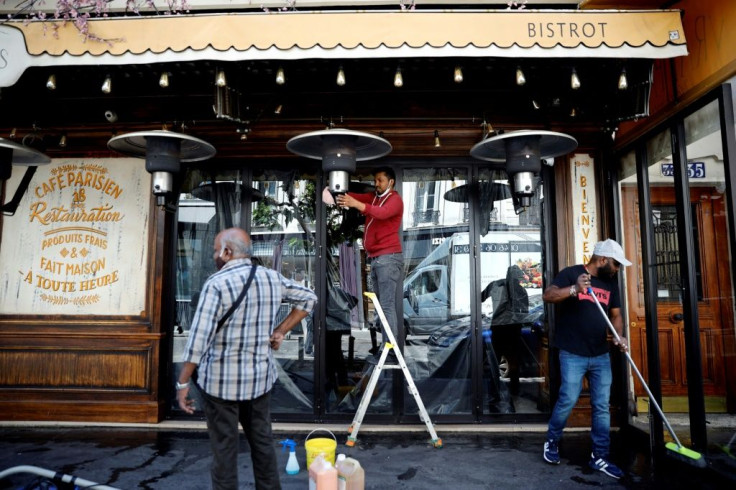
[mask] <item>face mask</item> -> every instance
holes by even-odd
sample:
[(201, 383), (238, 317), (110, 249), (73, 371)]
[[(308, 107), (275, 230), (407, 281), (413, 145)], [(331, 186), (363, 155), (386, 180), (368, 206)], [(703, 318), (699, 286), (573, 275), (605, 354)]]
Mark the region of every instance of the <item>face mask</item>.
[(379, 194), (378, 190), (376, 190), (376, 193), (377, 197), (381, 198), (386, 196), (391, 190), (391, 185), (389, 184), (384, 192)]

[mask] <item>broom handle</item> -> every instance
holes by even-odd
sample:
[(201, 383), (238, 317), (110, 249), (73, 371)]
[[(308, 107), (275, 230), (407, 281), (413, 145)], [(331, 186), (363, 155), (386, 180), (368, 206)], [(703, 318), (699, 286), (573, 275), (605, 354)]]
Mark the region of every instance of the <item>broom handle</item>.
[[(623, 351), (633, 370), (638, 377), (650, 398), (650, 403), (653, 404), (666, 426), (670, 434), (678, 446), (679, 448), (683, 447), (666, 417), (640, 372), (629, 353), (628, 350)], [(621, 339), (595, 294), (594, 293), (592, 287), (588, 287), (588, 294), (592, 296), (597, 306), (618, 343)]]

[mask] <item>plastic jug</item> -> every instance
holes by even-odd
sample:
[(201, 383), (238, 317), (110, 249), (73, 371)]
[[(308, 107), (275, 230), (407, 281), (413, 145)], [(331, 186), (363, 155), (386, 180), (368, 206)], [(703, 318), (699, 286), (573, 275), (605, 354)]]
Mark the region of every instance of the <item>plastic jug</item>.
[(289, 456), (286, 467), (286, 473), (290, 475), (298, 474), (300, 469), (295, 450), (296, 446), (296, 441), (289, 439), (287, 439), (280, 442), (282, 444), (283, 450), (289, 449)]
[(337, 475), (338, 477), (337, 469), (327, 460), (325, 458), (323, 454), (318, 454), (309, 466), (308, 470), (309, 474), (309, 490), (337, 490), (338, 486)]
[(352, 458), (347, 458), (344, 454), (340, 454), (337, 458), (336, 466), (338, 473), (338, 490), (364, 490), (365, 482), (365, 477), (364, 470), (356, 459)]

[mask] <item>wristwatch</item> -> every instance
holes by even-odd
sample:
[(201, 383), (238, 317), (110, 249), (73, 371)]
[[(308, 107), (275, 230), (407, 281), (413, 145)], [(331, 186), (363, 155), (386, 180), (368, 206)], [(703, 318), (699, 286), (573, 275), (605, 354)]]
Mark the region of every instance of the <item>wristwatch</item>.
[(576, 285), (574, 285), (570, 287), (569, 291), (569, 295), (572, 297), (577, 295), (577, 289)]
[(177, 390), (181, 390), (189, 387), (189, 382), (183, 383), (179, 383), (177, 380), (176, 384), (176, 388)]

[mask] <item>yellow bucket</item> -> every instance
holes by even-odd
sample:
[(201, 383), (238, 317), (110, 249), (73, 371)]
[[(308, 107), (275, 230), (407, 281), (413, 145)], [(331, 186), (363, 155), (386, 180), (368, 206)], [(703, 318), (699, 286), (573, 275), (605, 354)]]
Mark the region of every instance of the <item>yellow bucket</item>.
[[(312, 462), (319, 454), (323, 454), (324, 458), (334, 466), (335, 462), (335, 456), (337, 444), (336, 438), (332, 432), (326, 429), (316, 429), (309, 433), (305, 441), (306, 457), (307, 470)], [(317, 431), (321, 431), (329, 433), (332, 438), (322, 438), (322, 437), (310, 439), (310, 436)]]

